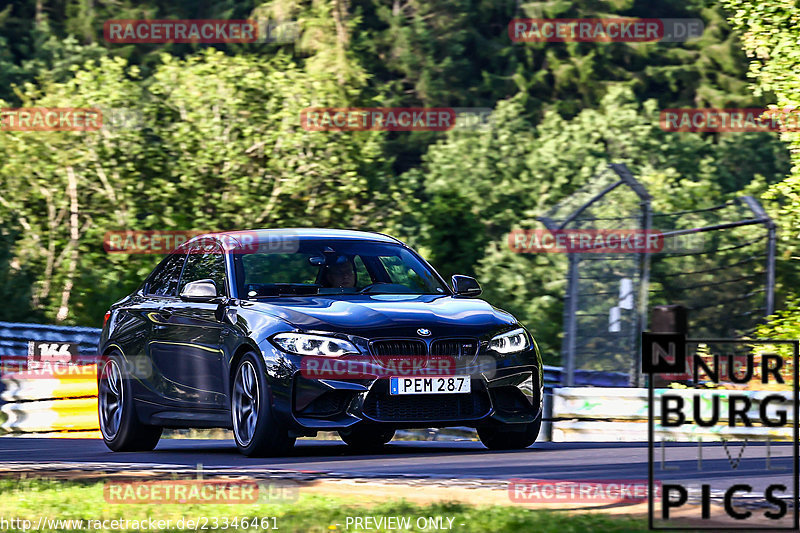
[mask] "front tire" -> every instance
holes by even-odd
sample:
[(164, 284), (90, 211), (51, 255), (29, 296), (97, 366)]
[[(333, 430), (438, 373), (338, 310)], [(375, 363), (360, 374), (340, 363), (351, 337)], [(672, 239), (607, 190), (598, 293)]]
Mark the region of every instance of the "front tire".
[(136, 415), (130, 378), (124, 370), (125, 366), (124, 360), (119, 353), (114, 353), (104, 358), (100, 362), (98, 389), (98, 412), (100, 429), (105, 443), (112, 451), (150, 451), (154, 449), (162, 435), (162, 427), (143, 424)]
[(262, 359), (252, 352), (248, 352), (239, 361), (234, 372), (231, 400), (231, 409), (235, 441), (240, 452), (246, 456), (257, 457), (282, 455), (288, 453), (294, 445), (296, 439), (288, 436), (288, 428), (276, 419), (272, 411), (270, 394), (266, 377), (266, 369)]
[(542, 421), (540, 417), (534, 422), (525, 425), (522, 431), (511, 428), (507, 425), (494, 425), (478, 428), (478, 435), (482, 443), (491, 450), (502, 450), (525, 449), (532, 445), (536, 440), (540, 431)]

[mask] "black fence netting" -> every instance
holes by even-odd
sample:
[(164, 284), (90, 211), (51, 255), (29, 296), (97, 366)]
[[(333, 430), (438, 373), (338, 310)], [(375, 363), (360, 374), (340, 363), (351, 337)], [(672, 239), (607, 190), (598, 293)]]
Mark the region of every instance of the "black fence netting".
[(566, 383), (570, 383), (576, 369), (630, 372), (631, 384), (641, 384), (639, 348), (640, 333), (647, 329), (648, 310), (654, 305), (679, 304), (689, 308), (690, 335), (697, 337), (737, 337), (750, 332), (771, 309), (774, 268), (774, 226), (754, 198), (743, 197), (709, 208), (669, 213), (652, 212), (650, 195), (624, 165), (611, 165), (582, 188), (556, 205), (540, 220), (552, 231), (567, 231), (579, 234), (642, 234), (646, 246), (627, 251), (583, 248), (570, 253), (564, 311), (564, 332), (562, 352)]

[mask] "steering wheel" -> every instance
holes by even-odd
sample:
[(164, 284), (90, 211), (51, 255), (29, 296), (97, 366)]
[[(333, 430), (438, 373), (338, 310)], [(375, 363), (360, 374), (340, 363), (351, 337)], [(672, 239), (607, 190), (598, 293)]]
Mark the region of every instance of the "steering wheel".
[(364, 287), (360, 290), (358, 292), (359, 294), (363, 294), (369, 292), (369, 290), (378, 285), (387, 284), (386, 282), (376, 282), (368, 285)]

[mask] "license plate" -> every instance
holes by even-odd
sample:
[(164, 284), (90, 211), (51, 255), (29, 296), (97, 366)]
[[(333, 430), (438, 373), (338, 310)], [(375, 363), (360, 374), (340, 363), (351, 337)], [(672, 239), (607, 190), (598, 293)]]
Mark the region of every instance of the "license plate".
[(419, 377), (415, 378), (395, 377), (390, 377), (390, 395), (417, 394), (445, 394), (470, 393), (470, 376), (448, 376), (446, 377)]

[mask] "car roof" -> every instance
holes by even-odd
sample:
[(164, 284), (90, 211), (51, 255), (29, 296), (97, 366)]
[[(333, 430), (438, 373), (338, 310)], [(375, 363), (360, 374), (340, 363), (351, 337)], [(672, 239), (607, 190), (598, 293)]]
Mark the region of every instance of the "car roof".
[(281, 229), (266, 229), (242, 230), (210, 233), (196, 236), (188, 241), (187, 245), (196, 240), (200, 240), (204, 238), (225, 236), (232, 237), (237, 240), (243, 235), (254, 236), (258, 242), (287, 239), (309, 240), (314, 239), (358, 240), (400, 244), (404, 243), (393, 237), (379, 233), (354, 230), (319, 228), (283, 228)]

